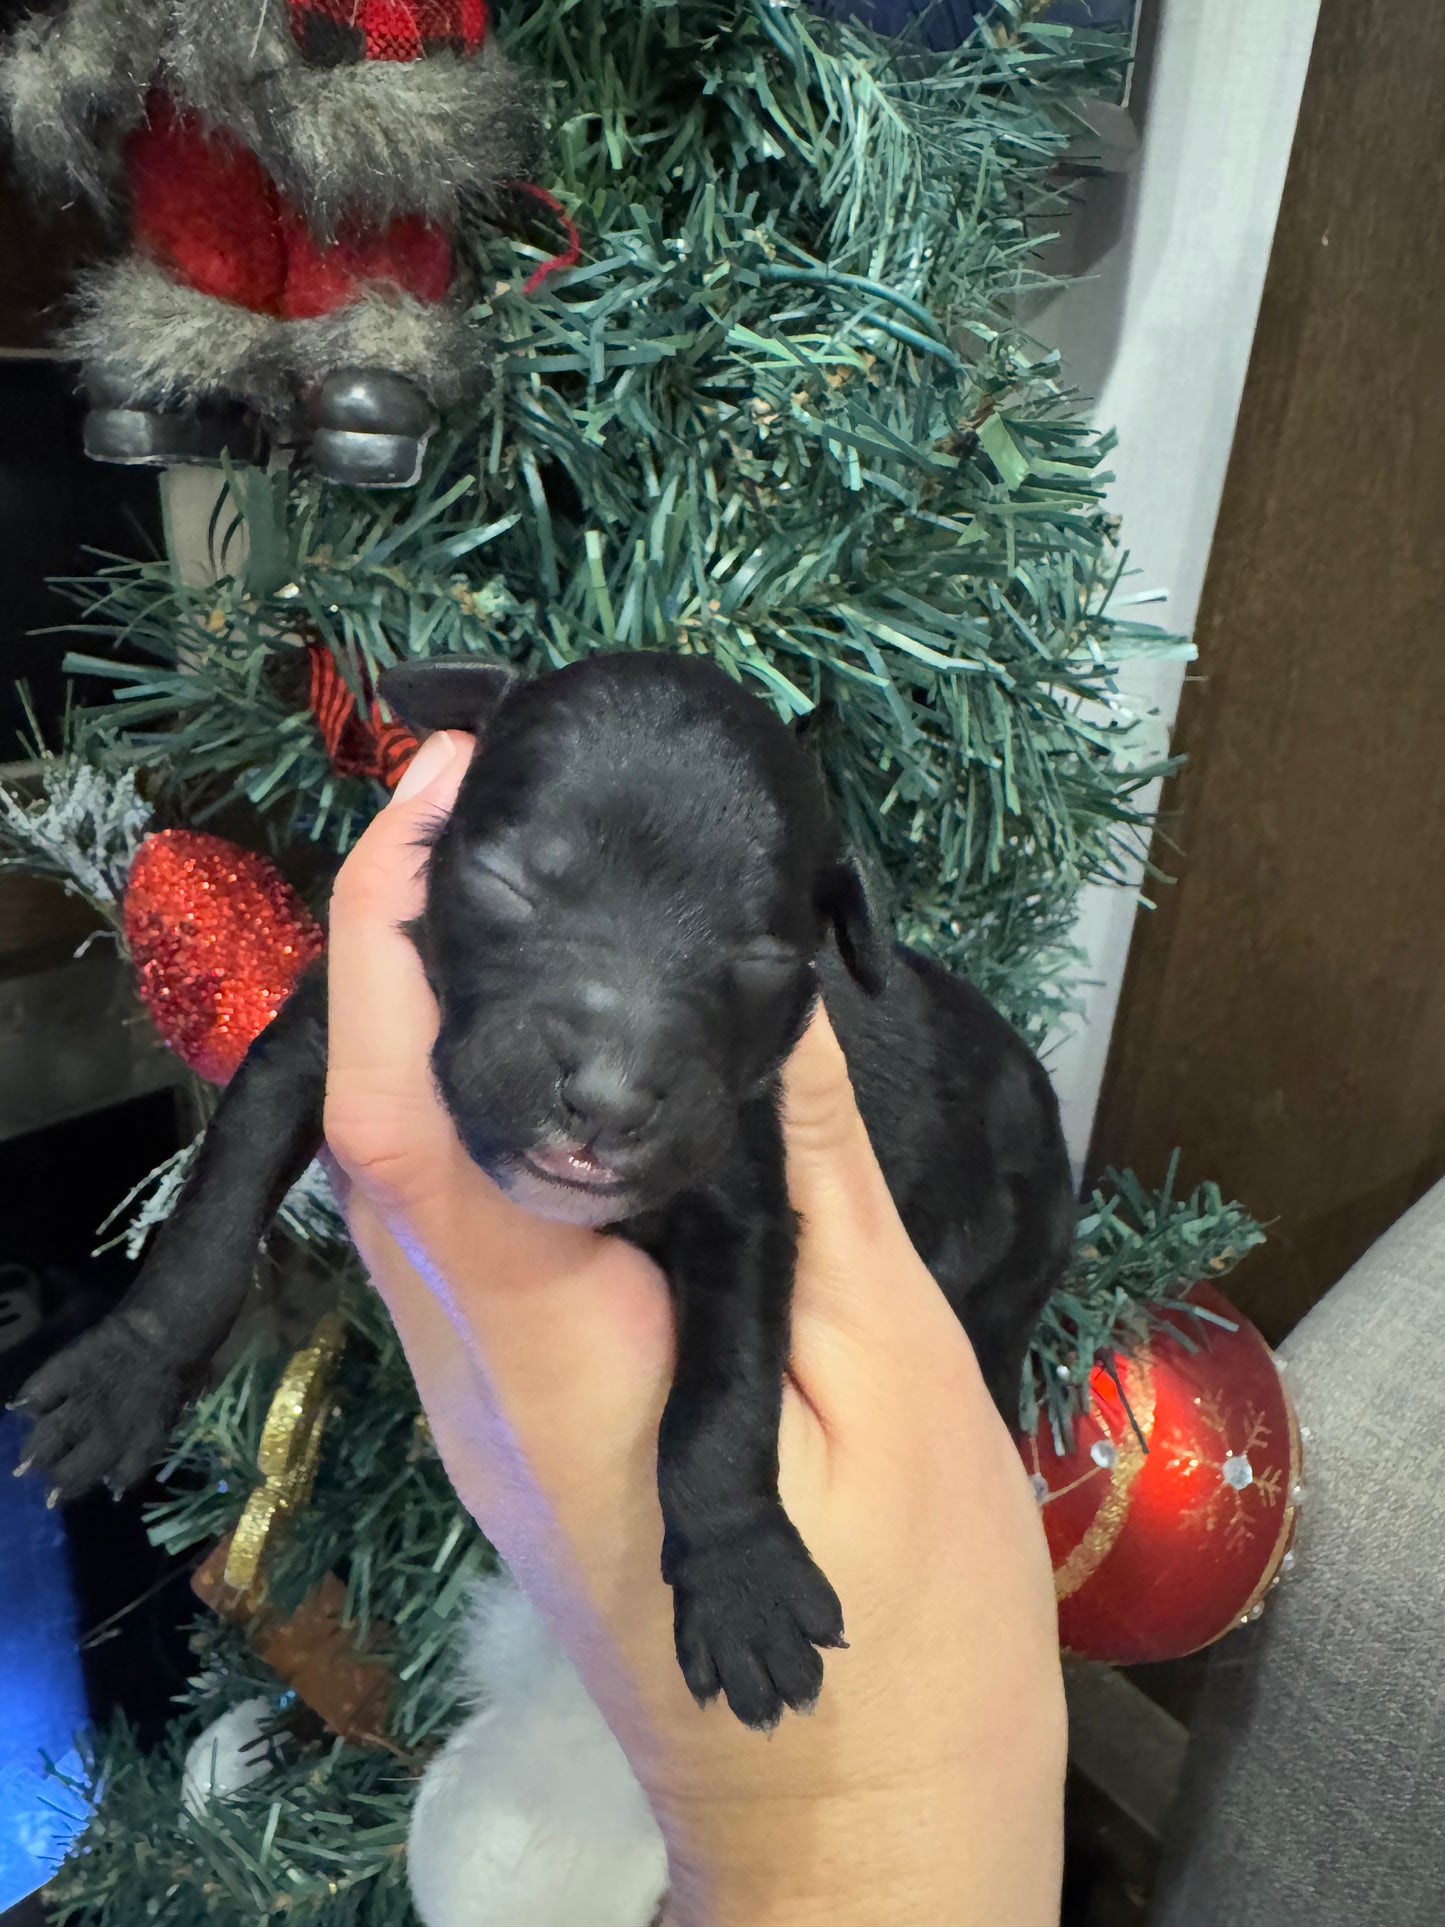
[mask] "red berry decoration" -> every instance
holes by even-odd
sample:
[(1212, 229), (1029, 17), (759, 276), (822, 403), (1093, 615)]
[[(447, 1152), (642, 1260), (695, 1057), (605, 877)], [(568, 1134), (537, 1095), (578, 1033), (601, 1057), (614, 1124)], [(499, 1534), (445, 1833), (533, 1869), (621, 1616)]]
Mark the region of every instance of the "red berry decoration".
[(198, 1075), (223, 1085), (238, 1067), (250, 1044), (275, 1014), (299, 974), (324, 948), (324, 932), (296, 893), (267, 859), (207, 833), (178, 829), (153, 834), (142, 843), (131, 869), (124, 902), (124, 929), (141, 996), (167, 1045)]
[(1261, 1610), (1265, 1595), (1289, 1556), (1302, 1489), (1301, 1435), (1278, 1368), (1264, 1339), (1213, 1287), (1201, 1282), (1184, 1294), (1213, 1319), (1172, 1310), (1140, 1355), (1117, 1360), (1118, 1384), (1096, 1367), (1089, 1413), (1076, 1425), (1072, 1450), (1057, 1454), (1047, 1427), (1020, 1446), (1034, 1480), (1054, 1567), (1061, 1643), (1074, 1656), (1125, 1664), (1176, 1658), (1211, 1643)]

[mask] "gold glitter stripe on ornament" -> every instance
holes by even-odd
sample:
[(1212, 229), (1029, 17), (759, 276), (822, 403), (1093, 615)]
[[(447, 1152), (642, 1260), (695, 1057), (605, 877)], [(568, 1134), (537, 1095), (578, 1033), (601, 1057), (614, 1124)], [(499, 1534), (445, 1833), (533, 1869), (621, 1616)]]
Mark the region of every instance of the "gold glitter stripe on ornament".
[(283, 1521), (309, 1500), (318, 1464), (333, 1372), (344, 1344), (344, 1325), (338, 1313), (330, 1312), (319, 1322), (306, 1346), (290, 1358), (268, 1410), (258, 1453), (258, 1466), (264, 1481), (251, 1493), (233, 1537), (225, 1565), (225, 1583), (238, 1591), (255, 1587), (266, 1555)]
[(1095, 1572), (1115, 1545), (1128, 1514), (1133, 1486), (1146, 1460), (1145, 1442), (1153, 1429), (1156, 1399), (1153, 1377), (1152, 1345), (1146, 1344), (1138, 1360), (1119, 1360), (1123, 1394), (1137, 1424), (1137, 1431), (1125, 1413), (1124, 1429), (1110, 1473), (1109, 1488), (1085, 1534), (1053, 1576), (1057, 1601), (1071, 1597)]

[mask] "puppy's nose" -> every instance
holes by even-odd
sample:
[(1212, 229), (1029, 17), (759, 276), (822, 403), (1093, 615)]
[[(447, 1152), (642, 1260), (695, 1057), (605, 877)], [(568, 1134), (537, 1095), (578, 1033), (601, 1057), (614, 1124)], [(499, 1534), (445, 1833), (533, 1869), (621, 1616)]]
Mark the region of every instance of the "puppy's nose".
[(658, 1095), (635, 1082), (617, 1063), (601, 1058), (585, 1062), (562, 1081), (562, 1097), (572, 1125), (587, 1144), (606, 1137), (634, 1138), (657, 1110)]

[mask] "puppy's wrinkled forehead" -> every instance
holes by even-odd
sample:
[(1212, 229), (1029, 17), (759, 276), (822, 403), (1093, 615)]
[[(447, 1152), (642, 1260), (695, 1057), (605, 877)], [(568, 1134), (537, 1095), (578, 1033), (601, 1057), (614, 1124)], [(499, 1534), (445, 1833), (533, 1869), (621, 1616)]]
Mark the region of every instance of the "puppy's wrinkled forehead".
[(777, 921), (817, 860), (821, 824), (807, 760), (785, 731), (753, 697), (740, 695), (741, 706), (699, 699), (687, 686), (638, 678), (619, 692), (565, 673), (520, 689), (503, 707), (467, 779), (453, 819), (460, 844), (528, 896), (541, 890), (556, 906), (581, 911), (596, 901), (618, 907), (644, 896), (704, 925), (752, 920), (761, 934)]

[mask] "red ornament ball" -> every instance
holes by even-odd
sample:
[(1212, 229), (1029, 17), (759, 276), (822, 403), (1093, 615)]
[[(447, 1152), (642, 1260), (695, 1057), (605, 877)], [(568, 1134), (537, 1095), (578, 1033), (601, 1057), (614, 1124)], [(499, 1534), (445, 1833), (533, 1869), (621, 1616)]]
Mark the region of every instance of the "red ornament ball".
[(1072, 1448), (1057, 1453), (1047, 1426), (1020, 1445), (1035, 1486), (1054, 1568), (1061, 1643), (1074, 1656), (1126, 1665), (1175, 1658), (1204, 1647), (1256, 1614), (1289, 1552), (1303, 1487), (1300, 1432), (1278, 1368), (1262, 1336), (1212, 1286), (1200, 1282), (1184, 1295), (1211, 1316), (1202, 1320), (1180, 1310), (1165, 1313), (1159, 1329), (1137, 1356), (1117, 1360), (1118, 1386), (1101, 1367), (1093, 1372), (1090, 1409), (1075, 1427)]
[(168, 829), (145, 839), (132, 865), (124, 902), (124, 930), (141, 996), (167, 1045), (197, 1074), (223, 1085), (238, 1067), (249, 1046), (288, 995), (297, 976), (324, 948), (324, 932), (296, 893), (267, 859), (212, 834)]

